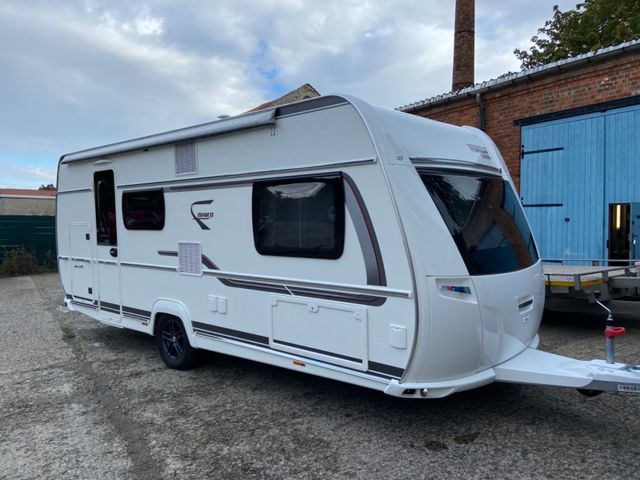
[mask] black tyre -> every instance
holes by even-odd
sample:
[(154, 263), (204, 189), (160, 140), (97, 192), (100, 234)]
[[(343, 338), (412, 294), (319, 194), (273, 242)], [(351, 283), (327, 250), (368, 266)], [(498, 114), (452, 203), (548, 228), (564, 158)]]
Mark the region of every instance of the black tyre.
[(581, 394), (587, 397), (594, 397), (599, 395), (603, 393), (603, 391), (597, 390), (586, 389), (578, 388), (577, 391)]
[(176, 317), (167, 315), (163, 315), (158, 319), (158, 323), (156, 329), (156, 339), (160, 355), (167, 366), (173, 369), (184, 370), (191, 368), (197, 363), (197, 351), (190, 345), (189, 340), (181, 320)]

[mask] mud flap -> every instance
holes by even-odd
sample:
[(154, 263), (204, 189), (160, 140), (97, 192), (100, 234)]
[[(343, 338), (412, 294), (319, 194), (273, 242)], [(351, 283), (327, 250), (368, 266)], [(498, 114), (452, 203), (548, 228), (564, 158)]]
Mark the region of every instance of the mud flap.
[(528, 348), (515, 357), (493, 368), (495, 373), (495, 381), (577, 388), (602, 391), (640, 394), (640, 365), (633, 366), (619, 363), (609, 364), (602, 360), (583, 361)]

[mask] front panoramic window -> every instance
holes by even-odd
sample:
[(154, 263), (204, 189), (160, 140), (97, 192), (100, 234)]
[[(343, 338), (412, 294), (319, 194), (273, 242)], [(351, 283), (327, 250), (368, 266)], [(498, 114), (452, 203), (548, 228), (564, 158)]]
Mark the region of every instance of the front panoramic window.
[(253, 189), (253, 227), (255, 247), (260, 254), (302, 257), (337, 259), (342, 255), (344, 240), (344, 193), (340, 176), (336, 175), (329, 177), (319, 177), (277, 181), (255, 182)]
[(532, 235), (522, 209), (510, 184), (499, 177), (475, 174), (421, 172), (420, 176), (444, 220), (454, 240), (471, 275), (499, 274), (523, 269), (534, 264), (539, 258)]
[(124, 192), (122, 196), (122, 202), (123, 220), (125, 228), (129, 230), (162, 230), (165, 222), (165, 205), (163, 191), (160, 189), (153, 190), (130, 192)]

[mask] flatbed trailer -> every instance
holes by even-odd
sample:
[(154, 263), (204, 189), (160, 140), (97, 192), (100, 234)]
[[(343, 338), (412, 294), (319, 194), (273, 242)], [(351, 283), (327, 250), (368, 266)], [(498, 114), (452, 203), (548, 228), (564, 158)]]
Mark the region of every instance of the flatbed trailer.
[[(584, 313), (594, 313), (602, 311), (595, 301), (597, 299), (608, 304), (615, 314), (630, 315), (640, 315), (640, 264), (636, 263), (620, 266), (607, 266), (591, 265), (585, 266), (565, 265), (553, 262), (544, 264), (545, 290), (546, 295), (545, 306), (548, 310), (554, 311)], [(591, 263), (607, 262), (595, 260)]]

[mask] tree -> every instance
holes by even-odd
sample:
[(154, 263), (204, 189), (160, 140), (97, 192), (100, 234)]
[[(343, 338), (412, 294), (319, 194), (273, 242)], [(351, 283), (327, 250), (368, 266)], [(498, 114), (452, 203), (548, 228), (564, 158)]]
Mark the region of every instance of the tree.
[(55, 186), (51, 183), (46, 185), (43, 184), (40, 186), (38, 190), (55, 190)]
[(538, 35), (532, 36), (531, 41), (534, 45), (528, 51), (517, 49), (513, 50), (516, 57), (522, 61), (521, 68), (525, 69), (545, 64), (635, 39), (640, 37), (640, 0), (586, 0), (577, 4), (575, 9), (562, 12), (556, 4), (553, 8), (553, 18), (546, 21), (544, 26), (538, 30)]

